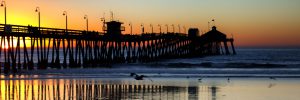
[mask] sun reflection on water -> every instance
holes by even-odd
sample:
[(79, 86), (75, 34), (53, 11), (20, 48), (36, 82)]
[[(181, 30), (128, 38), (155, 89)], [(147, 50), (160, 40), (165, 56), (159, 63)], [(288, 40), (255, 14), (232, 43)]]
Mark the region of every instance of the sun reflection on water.
[(290, 99), (288, 100), (297, 100), (298, 96), (292, 93), (299, 93), (300, 89), (299, 85), (300, 81), (297, 79), (290, 80), (285, 79), (273, 81), (266, 79), (231, 79), (229, 83), (228, 79), (216, 78), (204, 79), (200, 82), (195, 79), (166, 79), (158, 78), (151, 82), (146, 80), (142, 81), (137, 81), (130, 78), (116, 79), (111, 79), (105, 78), (99, 79), (95, 78), (85, 79), (80, 79), (76, 78), (70, 79), (30, 79), (29, 76), (20, 76), (17, 78), (6, 79), (11, 76), (1, 76), (0, 97), (1, 100), (55, 100), (63, 99), (80, 100), (126, 100), (130, 99), (139, 100), (253, 100), (251, 99), (260, 100), (281, 100), (276, 97), (284, 98), (285, 97)]

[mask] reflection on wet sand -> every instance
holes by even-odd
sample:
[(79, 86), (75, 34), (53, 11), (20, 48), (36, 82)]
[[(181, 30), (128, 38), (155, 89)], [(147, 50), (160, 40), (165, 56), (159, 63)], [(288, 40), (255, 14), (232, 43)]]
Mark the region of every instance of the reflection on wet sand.
[(300, 91), (300, 86), (299, 88), (300, 80), (297, 78), (277, 78), (277, 80), (273, 80), (268, 78), (231, 78), (229, 83), (227, 78), (202, 78), (200, 83), (197, 78), (153, 78), (153, 82), (149, 80), (135, 80), (131, 78), (65, 78), (54, 78), (54, 76), (20, 76), (22, 77), (12, 78), (0, 77), (0, 100), (299, 100), (300, 96), (298, 95)]
[(97, 80), (63, 79), (47, 79), (43, 80), (39, 79), (37, 80), (0, 80), (1, 84), (0, 89), (0, 99), (3, 100), (125, 100), (129, 99), (158, 100), (194, 100), (198, 99), (205, 100), (216, 100), (216, 93), (217, 89), (216, 87), (202, 86), (199, 87), (195, 86), (169, 86), (145, 84), (141, 84), (137, 81), (129, 82), (114, 82)]

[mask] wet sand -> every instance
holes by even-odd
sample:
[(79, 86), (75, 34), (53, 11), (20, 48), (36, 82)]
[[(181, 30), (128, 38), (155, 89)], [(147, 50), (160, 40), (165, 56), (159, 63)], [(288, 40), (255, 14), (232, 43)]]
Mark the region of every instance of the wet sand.
[[(121, 78), (111, 77), (100, 78), (94, 77), (77, 78), (63, 77), (65, 78), (58, 77), (54, 77), (50, 75), (41, 76), (37, 75), (33, 76), (28, 76), (25, 75), (21, 76), (1, 76), (0, 97), (1, 100), (8, 100), (9, 98), (18, 100), (25, 99), (43, 99), (47, 100), (60, 99), (72, 99), (77, 100), (81, 99), (106, 100), (126, 100), (130, 99), (139, 100), (191, 100), (260, 100), (298, 100), (300, 91), (300, 78), (271, 78), (263, 77), (257, 78), (223, 77), (203, 77), (199, 78), (193, 77), (188, 78), (170, 77), (165, 78), (163, 77), (154, 77), (146, 78), (143, 80), (136, 80), (132, 77), (125, 77)], [(2, 79), (5, 77), (12, 78), (10, 79)]]

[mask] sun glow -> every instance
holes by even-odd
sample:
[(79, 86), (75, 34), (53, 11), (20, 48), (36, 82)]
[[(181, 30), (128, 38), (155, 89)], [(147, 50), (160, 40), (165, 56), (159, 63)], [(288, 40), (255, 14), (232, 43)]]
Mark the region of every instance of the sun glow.
[[(1, 42), (0, 47), (0, 48), (4, 49), (8, 49), (9, 47), (12, 48), (10, 47), (16, 48), (18, 46), (18, 42), (17, 38), (14, 38), (12, 42), (11, 40), (9, 44), (7, 38), (5, 40), (2, 38), (0, 38), (0, 42), (1, 40), (0, 44)], [(24, 46), (24, 42), (20, 40), (19, 43), (20, 48), (23, 48)], [(30, 42), (25, 40), (25, 43), (30, 43)]]
[[(299, 42), (297, 41), (300, 36), (299, 31), (300, 33), (300, 19), (299, 21), (300, 14), (297, 9), (300, 9), (298, 5), (300, 1), (298, 0), (287, 1), (283, 0), (267, 0), (263, 1), (259, 0), (242, 0), (238, 1), (234, 0), (165, 0), (132, 0), (128, 1), (120, 0), (92, 0), (88, 2), (81, 0), (74, 0), (70, 1), (60, 0), (6, 0), (7, 12), (7, 24), (22, 25), (28, 26), (26, 25), (38, 26), (38, 15), (35, 11), (36, 7), (40, 7), (41, 17), (41, 27), (58, 28), (65, 29), (65, 16), (63, 16), (63, 11), (67, 11), (68, 17), (68, 29), (85, 30), (86, 28), (86, 22), (83, 15), (88, 15), (89, 21), (89, 30), (102, 32), (102, 25), (101, 18), (104, 17), (108, 20), (110, 19), (110, 10), (114, 12), (114, 19), (124, 22), (124, 26), (126, 29), (123, 34), (131, 34), (131, 29), (128, 23), (131, 23), (133, 34), (141, 34), (141, 24), (144, 24), (145, 28), (145, 32), (151, 32), (150, 25), (151, 23), (154, 28), (154, 32), (159, 32), (158, 24), (160, 24), (163, 32), (166, 32), (166, 24), (170, 25), (174, 24), (175, 25), (179, 24), (186, 27), (187, 29), (191, 27), (199, 28), (202, 32), (206, 32), (209, 30), (207, 22), (214, 18), (216, 19), (216, 25), (221, 32), (228, 34), (233, 34), (235, 37), (235, 43), (239, 46), (285, 46), (289, 45), (294, 46), (300, 46)], [(4, 16), (3, 7), (0, 7), (0, 23), (4, 24)], [(172, 1), (172, 5), (168, 3)], [(178, 29), (176, 26), (176, 32)], [(173, 29), (169, 29), (170, 32)]]

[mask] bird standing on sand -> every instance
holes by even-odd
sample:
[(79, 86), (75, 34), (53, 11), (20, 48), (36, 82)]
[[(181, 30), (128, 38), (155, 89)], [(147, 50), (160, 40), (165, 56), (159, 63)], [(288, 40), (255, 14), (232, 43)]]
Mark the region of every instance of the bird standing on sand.
[(227, 82), (230, 82), (230, 78), (227, 78)]
[(270, 79), (275, 80), (277, 79), (274, 77), (269, 77)]

